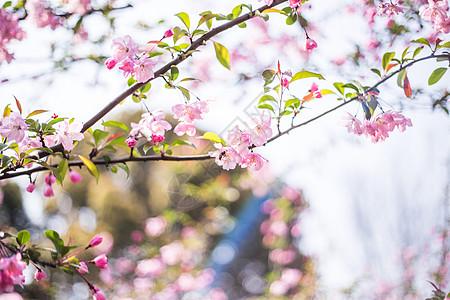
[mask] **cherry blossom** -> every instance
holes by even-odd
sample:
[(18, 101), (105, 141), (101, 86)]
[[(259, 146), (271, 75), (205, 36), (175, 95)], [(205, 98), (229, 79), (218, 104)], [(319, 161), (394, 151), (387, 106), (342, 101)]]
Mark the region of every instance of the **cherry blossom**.
[(167, 224), (167, 222), (165, 218), (161, 216), (157, 216), (159, 217), (151, 218), (147, 219), (145, 225), (145, 233), (150, 237), (156, 237), (161, 235), (165, 230), (165, 228)]
[(82, 127), (83, 127), (81, 123), (74, 122), (70, 123), (69, 120), (65, 119), (65, 120), (55, 125), (59, 139), (61, 143), (66, 151), (70, 151), (73, 150), (73, 142), (76, 141), (80, 141), (84, 139), (84, 135), (81, 133)]
[(27, 189), (26, 187), (27, 192), (32, 193), (35, 189), (35, 183), (31, 182), (27, 187)]
[(71, 182), (73, 183), (77, 183), (81, 181), (82, 180), (82, 176), (77, 172), (73, 170), (70, 170), (69, 173), (69, 177)]
[(250, 142), (256, 146), (263, 146), (272, 135), (272, 129), (270, 128), (271, 124), (271, 119), (270, 117), (266, 117), (263, 112), (263, 114), (258, 118), (252, 118), (251, 123), (249, 127), (251, 130)]
[(14, 39), (21, 40), (25, 37), (25, 33), (19, 26), (19, 18), (17, 14), (10, 13), (0, 8), (0, 25), (1, 23), (0, 30), (0, 63), (5, 60), (9, 64), (14, 57), (13, 54), (9, 53), (6, 47), (9, 42)]
[(305, 41), (305, 45), (304, 47), (305, 51), (310, 51), (317, 47), (318, 46), (316, 42), (312, 39), (308, 37), (307, 38)]
[(58, 27), (63, 25), (63, 18), (55, 15), (49, 10), (46, 7), (46, 1), (42, 0), (29, 0), (25, 2), (25, 7), (27, 10), (27, 19), (31, 20), (38, 27), (43, 27), (50, 26), (53, 30)]
[(15, 284), (21, 285), (21, 287), (25, 280), (23, 273), (23, 271), (27, 266), (26, 262), (22, 261), (22, 257), (20, 252), (10, 257), (0, 257), (0, 293), (7, 292), (13, 292)]
[(434, 23), (434, 28), (437, 32), (450, 33), (450, 18), (447, 14), (448, 4), (447, 0), (433, 1), (435, 0), (428, 0), (428, 7), (420, 7), (420, 14), (424, 20), (430, 21), (430, 22)]
[(90, 8), (91, 0), (69, 0), (68, 3), (68, 11), (72, 13), (82, 15), (86, 14), (89, 10)]
[(259, 171), (264, 165), (267, 161), (267, 160), (260, 155), (256, 153), (250, 152), (241, 158), (240, 165), (241, 167), (245, 168), (247, 167), (255, 171)]
[(47, 276), (45, 272), (40, 269), (38, 269), (35, 274), (34, 278), (38, 281), (42, 280), (43, 279), (47, 278)]
[(21, 115), (15, 112), (11, 112), (9, 116), (5, 117), (0, 120), (0, 135), (13, 141), (20, 143), (25, 137), (25, 131), (29, 128), (25, 121), (21, 116)]
[(138, 46), (134, 44), (130, 36), (126, 35), (125, 37), (121, 38), (117, 38), (113, 40), (113, 43), (111, 47), (113, 53), (112, 54), (112, 58), (117, 62), (121, 62), (127, 58), (131, 58), (131, 59), (137, 54), (139, 50)]
[(241, 159), (240, 155), (238, 154), (236, 150), (231, 147), (225, 147), (221, 144), (217, 142), (214, 146), (219, 150), (209, 152), (210, 157), (215, 157), (215, 161), (217, 165), (221, 166), (226, 170), (234, 169)]
[(88, 246), (89, 247), (93, 247), (97, 246), (101, 244), (103, 240), (103, 237), (99, 235), (97, 235), (93, 237), (90, 242)]
[(154, 77), (154, 73), (152, 68), (156, 65), (156, 62), (145, 56), (141, 56), (138, 60), (134, 60), (133, 74), (135, 79), (138, 82), (145, 82)]
[[(272, 5), (273, 1), (274, 0), (264, 0), (267, 5)], [(261, 0), (257, 0), (260, 2), (261, 2)]]
[(355, 117), (349, 113), (347, 111), (347, 113), (343, 120), (342, 121), (342, 125), (343, 125), (348, 128), (348, 132), (351, 133), (355, 133), (353, 134), (359, 135), (363, 134), (364, 130), (363, 126), (360, 120)]
[(391, 17), (394, 15), (398, 15), (399, 13), (403, 13), (406, 8), (407, 10), (407, 7), (401, 6), (398, 5), (399, 1), (397, 1), (394, 3), (393, 4), (392, 1), (389, 3), (382, 3), (379, 7), (377, 14), (380, 15), (384, 15), (390, 18)]
[(91, 261), (90, 262), (95, 264), (98, 268), (103, 269), (105, 269), (107, 266), (107, 258), (105, 254), (102, 254), (96, 257)]
[(189, 136), (194, 136), (196, 133), (196, 127), (194, 124), (185, 122), (182, 122), (178, 123), (173, 132), (179, 136), (186, 134)]

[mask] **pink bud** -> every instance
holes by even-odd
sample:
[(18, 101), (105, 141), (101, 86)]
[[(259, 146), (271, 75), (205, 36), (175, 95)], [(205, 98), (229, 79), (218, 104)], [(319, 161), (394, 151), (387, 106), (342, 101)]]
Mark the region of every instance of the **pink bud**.
[(45, 183), (48, 185), (54, 184), (56, 181), (56, 179), (54, 175), (50, 173), (51, 174), (46, 174), (45, 177)]
[(107, 265), (107, 258), (105, 254), (101, 254), (92, 260), (91, 263), (94, 263), (98, 268), (102, 269), (106, 269)]
[(77, 183), (81, 181), (82, 180), (82, 176), (77, 172), (72, 170), (70, 170), (69, 175), (69, 177), (72, 183)]
[(53, 197), (54, 195), (54, 193), (51, 185), (46, 184), (44, 188), (44, 196), (47, 197)]
[(308, 37), (305, 42), (305, 50), (310, 51), (314, 49), (315, 48), (317, 48), (317, 43), (312, 39)]
[(91, 289), (91, 294), (93, 295), (93, 299), (96, 300), (106, 300), (106, 298), (102, 292), (97, 288), (99, 287), (93, 286), (93, 289)]
[(78, 269), (77, 269), (79, 273), (84, 274), (84, 273), (88, 273), (89, 271), (87, 266), (85, 262), (80, 262), (79, 265)]
[(288, 88), (290, 82), (289, 81), (287, 78), (283, 77), (282, 81), (281, 83), (283, 87)]
[(35, 184), (32, 182), (31, 182), (26, 189), (28, 191), (26, 192), (32, 193), (35, 189)]
[(137, 141), (132, 137), (128, 137), (126, 141), (125, 142), (128, 146), (128, 147), (132, 148), (136, 145)]
[(172, 30), (170, 29), (168, 30), (164, 33), (164, 38), (169, 38), (173, 36), (174, 34)]
[(46, 273), (43, 271), (39, 269), (38, 269), (35, 274), (35, 276), (34, 276), (37, 281), (39, 281), (47, 277)]
[(164, 141), (165, 137), (164, 139), (164, 136), (156, 135), (152, 135), (152, 140), (155, 145), (156, 143)]
[(116, 66), (117, 62), (118, 61), (116, 61), (112, 58), (111, 57), (109, 58), (105, 61), (105, 66), (110, 70)]
[(93, 247), (97, 246), (103, 241), (103, 237), (99, 235), (97, 235), (93, 237), (89, 244), (89, 247)]

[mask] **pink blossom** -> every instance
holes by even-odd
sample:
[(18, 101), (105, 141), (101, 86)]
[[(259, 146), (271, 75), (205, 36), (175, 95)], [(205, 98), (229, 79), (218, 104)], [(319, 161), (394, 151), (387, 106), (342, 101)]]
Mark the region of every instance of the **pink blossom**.
[(183, 244), (179, 241), (177, 240), (173, 242), (160, 248), (160, 252), (162, 259), (164, 263), (171, 266), (176, 264), (180, 262), (183, 258), (184, 254), (185, 253)]
[(193, 290), (197, 287), (195, 286), (196, 280), (191, 274), (187, 273), (182, 273), (178, 278), (176, 282), (175, 283), (180, 290), (184, 292), (188, 292)]
[(135, 63), (133, 59), (127, 58), (125, 60), (121, 62), (119, 66), (119, 70), (122, 70), (123, 72), (124, 77), (126, 77), (134, 73), (134, 71)]
[(91, 0), (69, 0), (68, 5), (68, 11), (71, 13), (75, 14), (84, 15), (88, 12), (90, 8)]
[(289, 289), (289, 285), (286, 283), (280, 280), (274, 280), (276, 281), (272, 282), (269, 288), (270, 292), (271, 293), (276, 296), (281, 296), (285, 295), (288, 291)]
[(164, 34), (164, 38), (169, 38), (173, 36), (174, 34), (172, 30), (173, 29), (171, 29), (167, 30)]
[(407, 7), (401, 6), (398, 5), (399, 0), (394, 3), (392, 3), (392, 1), (389, 3), (384, 3), (380, 5), (377, 14), (380, 15), (384, 15), (390, 18), (391, 17), (394, 15), (398, 15), (399, 13), (403, 13), (406, 8), (407, 10)]
[(137, 276), (141, 277), (145, 277), (149, 276), (153, 277), (157, 277), (163, 273), (166, 269), (166, 266), (163, 261), (159, 258), (154, 258), (150, 259), (145, 259), (139, 262), (136, 268), (135, 272)]
[(154, 120), (151, 124), (150, 128), (153, 134), (152, 136), (155, 135), (160, 136), (164, 136), (166, 130), (169, 130), (173, 127), (167, 121), (163, 120)]
[(281, 84), (283, 87), (288, 88), (290, 83), (288, 79), (285, 77), (283, 77), (281, 83)]
[(277, 249), (272, 250), (269, 255), (269, 259), (273, 262), (281, 265), (285, 265), (289, 264), (293, 262), (296, 256), (296, 254), (294, 250), (289, 250), (291, 249), (286, 250), (282, 250), (277, 248)]
[(228, 297), (226, 293), (220, 288), (216, 287), (217, 288), (213, 288), (209, 293), (209, 297), (210, 299), (219, 300), (228, 300)]
[(263, 114), (259, 117), (261, 118), (252, 118), (252, 125), (250, 125), (251, 133), (252, 133), (250, 137), (250, 142), (256, 146), (263, 146), (272, 135), (272, 131), (270, 127), (271, 125), (271, 119), (270, 117), (266, 117), (263, 112)]
[(128, 137), (125, 142), (126, 143), (128, 147), (133, 148), (136, 144), (137, 143), (136, 139), (135, 139), (132, 137)]
[(70, 123), (66, 118), (64, 121), (57, 124), (56, 127), (57, 132), (59, 139), (63, 146), (66, 151), (71, 151), (73, 148), (73, 142), (76, 141), (80, 141), (84, 139), (84, 135), (81, 133), (82, 127), (83, 127), (81, 123), (74, 122)]
[(47, 197), (53, 197), (54, 195), (54, 193), (51, 185), (46, 184), (44, 188), (44, 196)]
[(35, 183), (31, 182), (27, 187), (27, 189), (26, 187), (27, 192), (32, 193), (35, 189)]
[(79, 262), (79, 267), (77, 269), (79, 273), (84, 274), (89, 272), (89, 270), (85, 262), (81, 261), (83, 262)]
[(351, 133), (353, 133), (357, 135), (360, 135), (364, 133), (364, 128), (360, 120), (355, 117), (349, 113), (347, 111), (347, 114), (342, 121), (342, 124), (346, 127), (348, 128), (348, 132)]
[(133, 74), (134, 78), (138, 83), (145, 82), (154, 77), (154, 73), (152, 68), (156, 65), (156, 62), (145, 56), (141, 56), (139, 59), (134, 61), (135, 63), (133, 70)]
[(82, 176), (77, 172), (73, 170), (70, 170), (69, 173), (69, 177), (71, 182), (73, 183), (77, 183), (81, 181), (82, 180)]
[(106, 300), (106, 298), (104, 294), (97, 288), (99, 287), (93, 286), (94, 287), (90, 290), (94, 300)]
[(447, 0), (436, 1), (434, 0), (428, 0), (428, 7), (420, 7), (420, 14), (424, 20), (430, 21), (430, 22), (434, 23), (433, 27), (436, 32), (441, 32), (446, 34), (450, 32), (450, 18), (447, 14), (448, 4)]
[(19, 26), (19, 15), (8, 12), (0, 8), (0, 25), (1, 23), (0, 30), (0, 63), (5, 60), (10, 63), (13, 58), (13, 54), (9, 53), (6, 47), (9, 42), (14, 39), (21, 40), (25, 37), (25, 33)]
[(25, 152), (31, 149), (36, 148), (42, 147), (42, 143), (37, 139), (39, 138), (31, 138), (25, 137), (20, 144), (20, 152)]
[(23, 300), (22, 296), (19, 294), (14, 292), (12, 293), (1, 293), (0, 296), (0, 300)]
[(35, 277), (35, 280), (39, 281), (43, 279), (47, 278), (47, 276), (45, 272), (39, 269), (38, 269), (35, 274), (34, 279)]
[(112, 49), (112, 55), (113, 59), (117, 62), (121, 62), (127, 58), (133, 59), (134, 55), (138, 54), (139, 48), (139, 47), (133, 43), (132, 38), (128, 35), (127, 35), (123, 38), (117, 38), (113, 40), (113, 43), (111, 47)]
[(19, 143), (23, 140), (25, 136), (25, 131), (29, 128), (25, 121), (21, 116), (21, 115), (15, 112), (11, 112), (9, 116), (0, 119), (0, 135), (11, 140), (15, 141)]
[(289, 0), (289, 4), (291, 8), (297, 8), (297, 12), (300, 13), (301, 8), (301, 4), (302, 0)]
[(63, 18), (55, 15), (49, 10), (46, 8), (47, 2), (43, 0), (27, 0), (25, 6), (27, 11), (27, 15), (26, 19), (31, 21), (36, 24), (37, 27), (43, 27), (50, 26), (53, 30), (58, 27), (63, 25)]
[(241, 157), (240, 163), (241, 167), (245, 168), (247, 167), (252, 170), (257, 171), (259, 171), (264, 165), (268, 160), (264, 158), (260, 155), (256, 153), (250, 152), (244, 156)]
[(244, 155), (248, 153), (250, 151), (249, 148), (251, 144), (250, 138), (252, 133), (249, 131), (244, 131), (240, 130), (238, 125), (236, 125), (232, 130), (228, 131), (225, 139), (227, 143), (228, 144), (237, 151), (240, 155)]
[(317, 47), (318, 46), (316, 42), (312, 39), (308, 37), (307, 38), (305, 42), (305, 46), (304, 47), (305, 51), (310, 51)]
[(111, 57), (109, 58), (105, 61), (105, 66), (109, 69), (111, 70), (112, 69), (116, 66), (117, 62), (118, 61), (116, 61), (112, 58)]
[(155, 237), (159, 236), (163, 233), (164, 233), (167, 222), (165, 218), (161, 216), (157, 216), (159, 217), (151, 218), (147, 219), (145, 225), (145, 233), (150, 237)]
[(98, 256), (91, 261), (90, 262), (95, 264), (98, 268), (102, 269), (106, 269), (107, 265), (107, 258), (105, 254), (102, 254)]
[(292, 268), (287, 268), (282, 271), (282, 274), (280, 279), (287, 284), (288, 284), (289, 287), (295, 287), (299, 282), (302, 276), (302, 272), (300, 270)]
[(18, 284), (22, 286), (25, 280), (23, 273), (23, 271), (27, 266), (26, 262), (22, 261), (22, 257), (19, 251), (16, 255), (9, 257), (4, 257), (0, 258), (0, 293), (7, 292), (9, 293), (14, 291), (14, 285)]
[(240, 155), (236, 152), (236, 150), (230, 147), (225, 147), (221, 144), (217, 142), (214, 146), (219, 150), (209, 152), (210, 157), (215, 157), (215, 161), (217, 165), (221, 166), (226, 170), (234, 169), (241, 159)]
[(286, 223), (287, 222), (281, 221), (283, 220), (279, 220), (272, 223), (269, 228), (270, 232), (277, 236), (282, 237), (284, 237), (288, 235), (289, 229)]
[(172, 107), (172, 111), (174, 112), (174, 116), (173, 114), (174, 119), (178, 119), (185, 122), (190, 123), (197, 119), (202, 119), (202, 112), (197, 106), (191, 105), (190, 105), (179, 104)]
[(173, 132), (179, 136), (186, 134), (189, 136), (194, 136), (196, 133), (196, 127), (194, 124), (190, 123), (183, 122), (179, 122), (175, 128)]
[(317, 84), (313, 82), (309, 91), (311, 92), (309, 93), (312, 93), (314, 98), (322, 98), (322, 95)]
[(103, 240), (103, 237), (99, 235), (97, 235), (93, 237), (90, 242), (88, 246), (89, 247), (93, 247), (97, 246), (101, 244)]
[(163, 142), (165, 139), (165, 137), (160, 135), (152, 135), (152, 138), (153, 144), (158, 144), (156, 143)]

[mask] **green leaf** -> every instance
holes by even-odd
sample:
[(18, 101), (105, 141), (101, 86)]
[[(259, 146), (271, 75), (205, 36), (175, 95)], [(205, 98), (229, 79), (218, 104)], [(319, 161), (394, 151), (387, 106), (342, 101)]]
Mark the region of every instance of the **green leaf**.
[(170, 144), (172, 145), (170, 146), (176, 146), (183, 145), (190, 146), (196, 149), (195, 145), (191, 142), (183, 140), (176, 140)]
[(450, 41), (448, 42), (443, 43), (445, 44), (440, 45), (439, 49), (440, 48), (445, 47), (446, 48), (450, 48)]
[(131, 86), (137, 82), (137, 80), (135, 80), (133, 76), (129, 78), (127, 82), (128, 86)]
[(413, 56), (412, 57), (414, 58), (423, 50), (424, 46), (423, 46), (416, 48), (413, 53)]
[(10, 146), (6, 145), (8, 144), (0, 143), (0, 151), (2, 151), (8, 148)]
[(265, 95), (261, 97), (259, 103), (257, 104), (260, 104), (266, 101), (273, 101), (277, 103), (279, 102), (272, 96), (270, 95)]
[(276, 72), (272, 70), (265, 70), (264, 72), (263, 70), (262, 76), (265, 82), (265, 86), (271, 83), (272, 83), (275, 78)]
[(359, 92), (358, 86), (357, 88), (354, 84), (350, 83), (348, 83), (342, 86), (345, 87), (350, 88), (356, 91), (357, 92)]
[(121, 163), (117, 165), (119, 167), (125, 171), (127, 175), (127, 179), (129, 178), (130, 172), (129, 168), (128, 167), (125, 163)]
[(295, 24), (295, 23), (297, 20), (297, 15), (296, 13), (292, 13), (287, 17), (286, 22), (287, 25), (291, 25)]
[(19, 245), (20, 246), (21, 246), (27, 243), (30, 239), (30, 233), (26, 230), (21, 230), (17, 235), (17, 236), (16, 240)]
[(400, 71), (397, 77), (397, 85), (401, 88), (403, 88), (403, 84), (406, 74), (406, 69), (402, 69), (404, 70)]
[(144, 85), (144, 86), (140, 88), (140, 92), (143, 93), (147, 93), (151, 88), (151, 82), (148, 83)]
[(170, 67), (171, 75), (172, 80), (176, 80), (178, 78), (179, 74), (179, 69), (175, 66), (173, 65)]
[(111, 166), (109, 166), (109, 169), (112, 171), (110, 172), (117, 173), (118, 169), (117, 166), (113, 165)]
[(184, 12), (181, 12), (175, 15), (175, 16), (179, 17), (189, 31), (190, 27), (190, 19), (188, 14)]
[(186, 89), (186, 88), (179, 86), (175, 87), (178, 88), (182, 93), (187, 100), (190, 100), (190, 94), (189, 90)]
[(418, 43), (426, 45), (431, 48), (430, 43), (424, 38), (420, 38), (416, 40), (412, 40), (411, 43)]
[(96, 178), (97, 184), (99, 179), (99, 174), (98, 170), (96, 166), (92, 161), (87, 158), (84, 157), (80, 155), (77, 155), (81, 160), (83, 163), (87, 168), (91, 175), (92, 175)]
[(232, 11), (233, 19), (237, 18), (238, 17), (239, 17), (242, 12), (242, 5), (239, 5), (235, 7)]
[(381, 73), (378, 69), (374, 68), (372, 68), (371, 71), (375, 73), (379, 76), (381, 77)]
[(447, 70), (447, 68), (443, 67), (442, 67), (434, 70), (428, 80), (428, 85), (432, 85), (436, 83), (440, 80)]
[(338, 90), (339, 94), (340, 92), (343, 96), (344, 95), (345, 87), (344, 89), (344, 84), (340, 82), (336, 82), (334, 84), (333, 82), (333, 86)]
[(285, 104), (285, 108), (286, 108), (292, 105), (295, 107), (298, 107), (300, 103), (300, 100), (298, 99), (289, 99), (291, 100), (287, 100)]
[[(48, 122), (48, 125), (52, 126), (53, 125), (60, 122), (64, 121), (64, 118), (56, 118)], [(43, 126), (45, 125), (43, 124), (42, 124)]]
[(297, 80), (306, 78), (315, 77), (320, 79), (324, 79), (324, 77), (320, 74), (307, 71), (300, 71), (295, 74), (290, 81), (292, 84), (292, 82)]
[(101, 125), (105, 127), (116, 127), (124, 130), (128, 132), (129, 130), (127, 126), (120, 122), (116, 121), (105, 121), (107, 122), (103, 122)]
[(67, 159), (64, 159), (59, 163), (58, 168), (60, 174), (61, 180), (60, 184), (61, 183), (62, 185), (62, 179), (63, 181), (65, 177), (68, 169), (69, 164)]
[(11, 1), (7, 1), (3, 4), (3, 8), (7, 8), (7, 7), (11, 6), (12, 2)]
[(387, 67), (390, 61), (394, 58), (395, 54), (395, 52), (388, 52), (383, 55), (382, 64), (383, 69), (386, 70)]
[(262, 104), (257, 106), (259, 107), (257, 108), (264, 109), (268, 109), (272, 111), (273, 112), (274, 112), (274, 108), (269, 104)]
[(100, 142), (101, 141), (106, 138), (109, 134), (108, 132), (100, 130), (101, 129), (96, 129), (93, 133), (94, 140), (96, 145), (98, 145)]
[(47, 238), (51, 240), (54, 245), (57, 252), (60, 253), (62, 249), (63, 251), (64, 244), (63, 240), (62, 240), (57, 232), (52, 230), (48, 230), (44, 232)]
[(47, 110), (34, 110), (34, 111), (27, 115), (26, 118), (26, 119), (32, 116), (47, 112)]
[(197, 138), (201, 139), (205, 139), (209, 140), (214, 143), (220, 143), (225, 146), (226, 146), (226, 144), (224, 140), (220, 138), (217, 134), (211, 132), (207, 132), (202, 136)]
[(226, 68), (230, 70), (230, 56), (228, 51), (224, 46), (219, 43), (215, 42), (213, 42), (216, 54), (216, 56), (220, 63)]
[(328, 89), (323, 89), (320, 91), (322, 95), (332, 94), (336, 94), (336, 93)]

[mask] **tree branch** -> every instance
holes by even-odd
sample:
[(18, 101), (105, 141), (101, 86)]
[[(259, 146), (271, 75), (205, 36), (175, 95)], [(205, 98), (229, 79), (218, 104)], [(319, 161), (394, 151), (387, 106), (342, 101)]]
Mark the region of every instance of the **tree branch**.
[[(137, 83), (135, 84), (119, 95), (95, 115), (84, 124), (81, 132), (84, 132), (96, 123), (116, 107), (120, 103), (149, 82), (159, 77), (168, 71), (169, 71), (171, 66), (179, 64), (188, 58), (191, 54), (187, 55), (180, 55), (162, 67), (158, 70), (154, 72), (154, 77), (143, 83)], [(200, 37), (192, 43), (190, 47), (186, 51), (186, 53), (196, 49), (205, 44), (205, 42), (218, 34), (239, 24), (255, 17), (257, 11), (261, 12), (267, 9), (287, 1), (288, 0), (274, 0), (271, 6), (265, 5), (254, 11), (241, 16), (211, 30)], [(61, 144), (59, 144), (52, 147), (53, 152), (62, 152), (63, 148)], [(50, 155), (46, 152), (39, 152), (37, 157), (42, 158)]]

